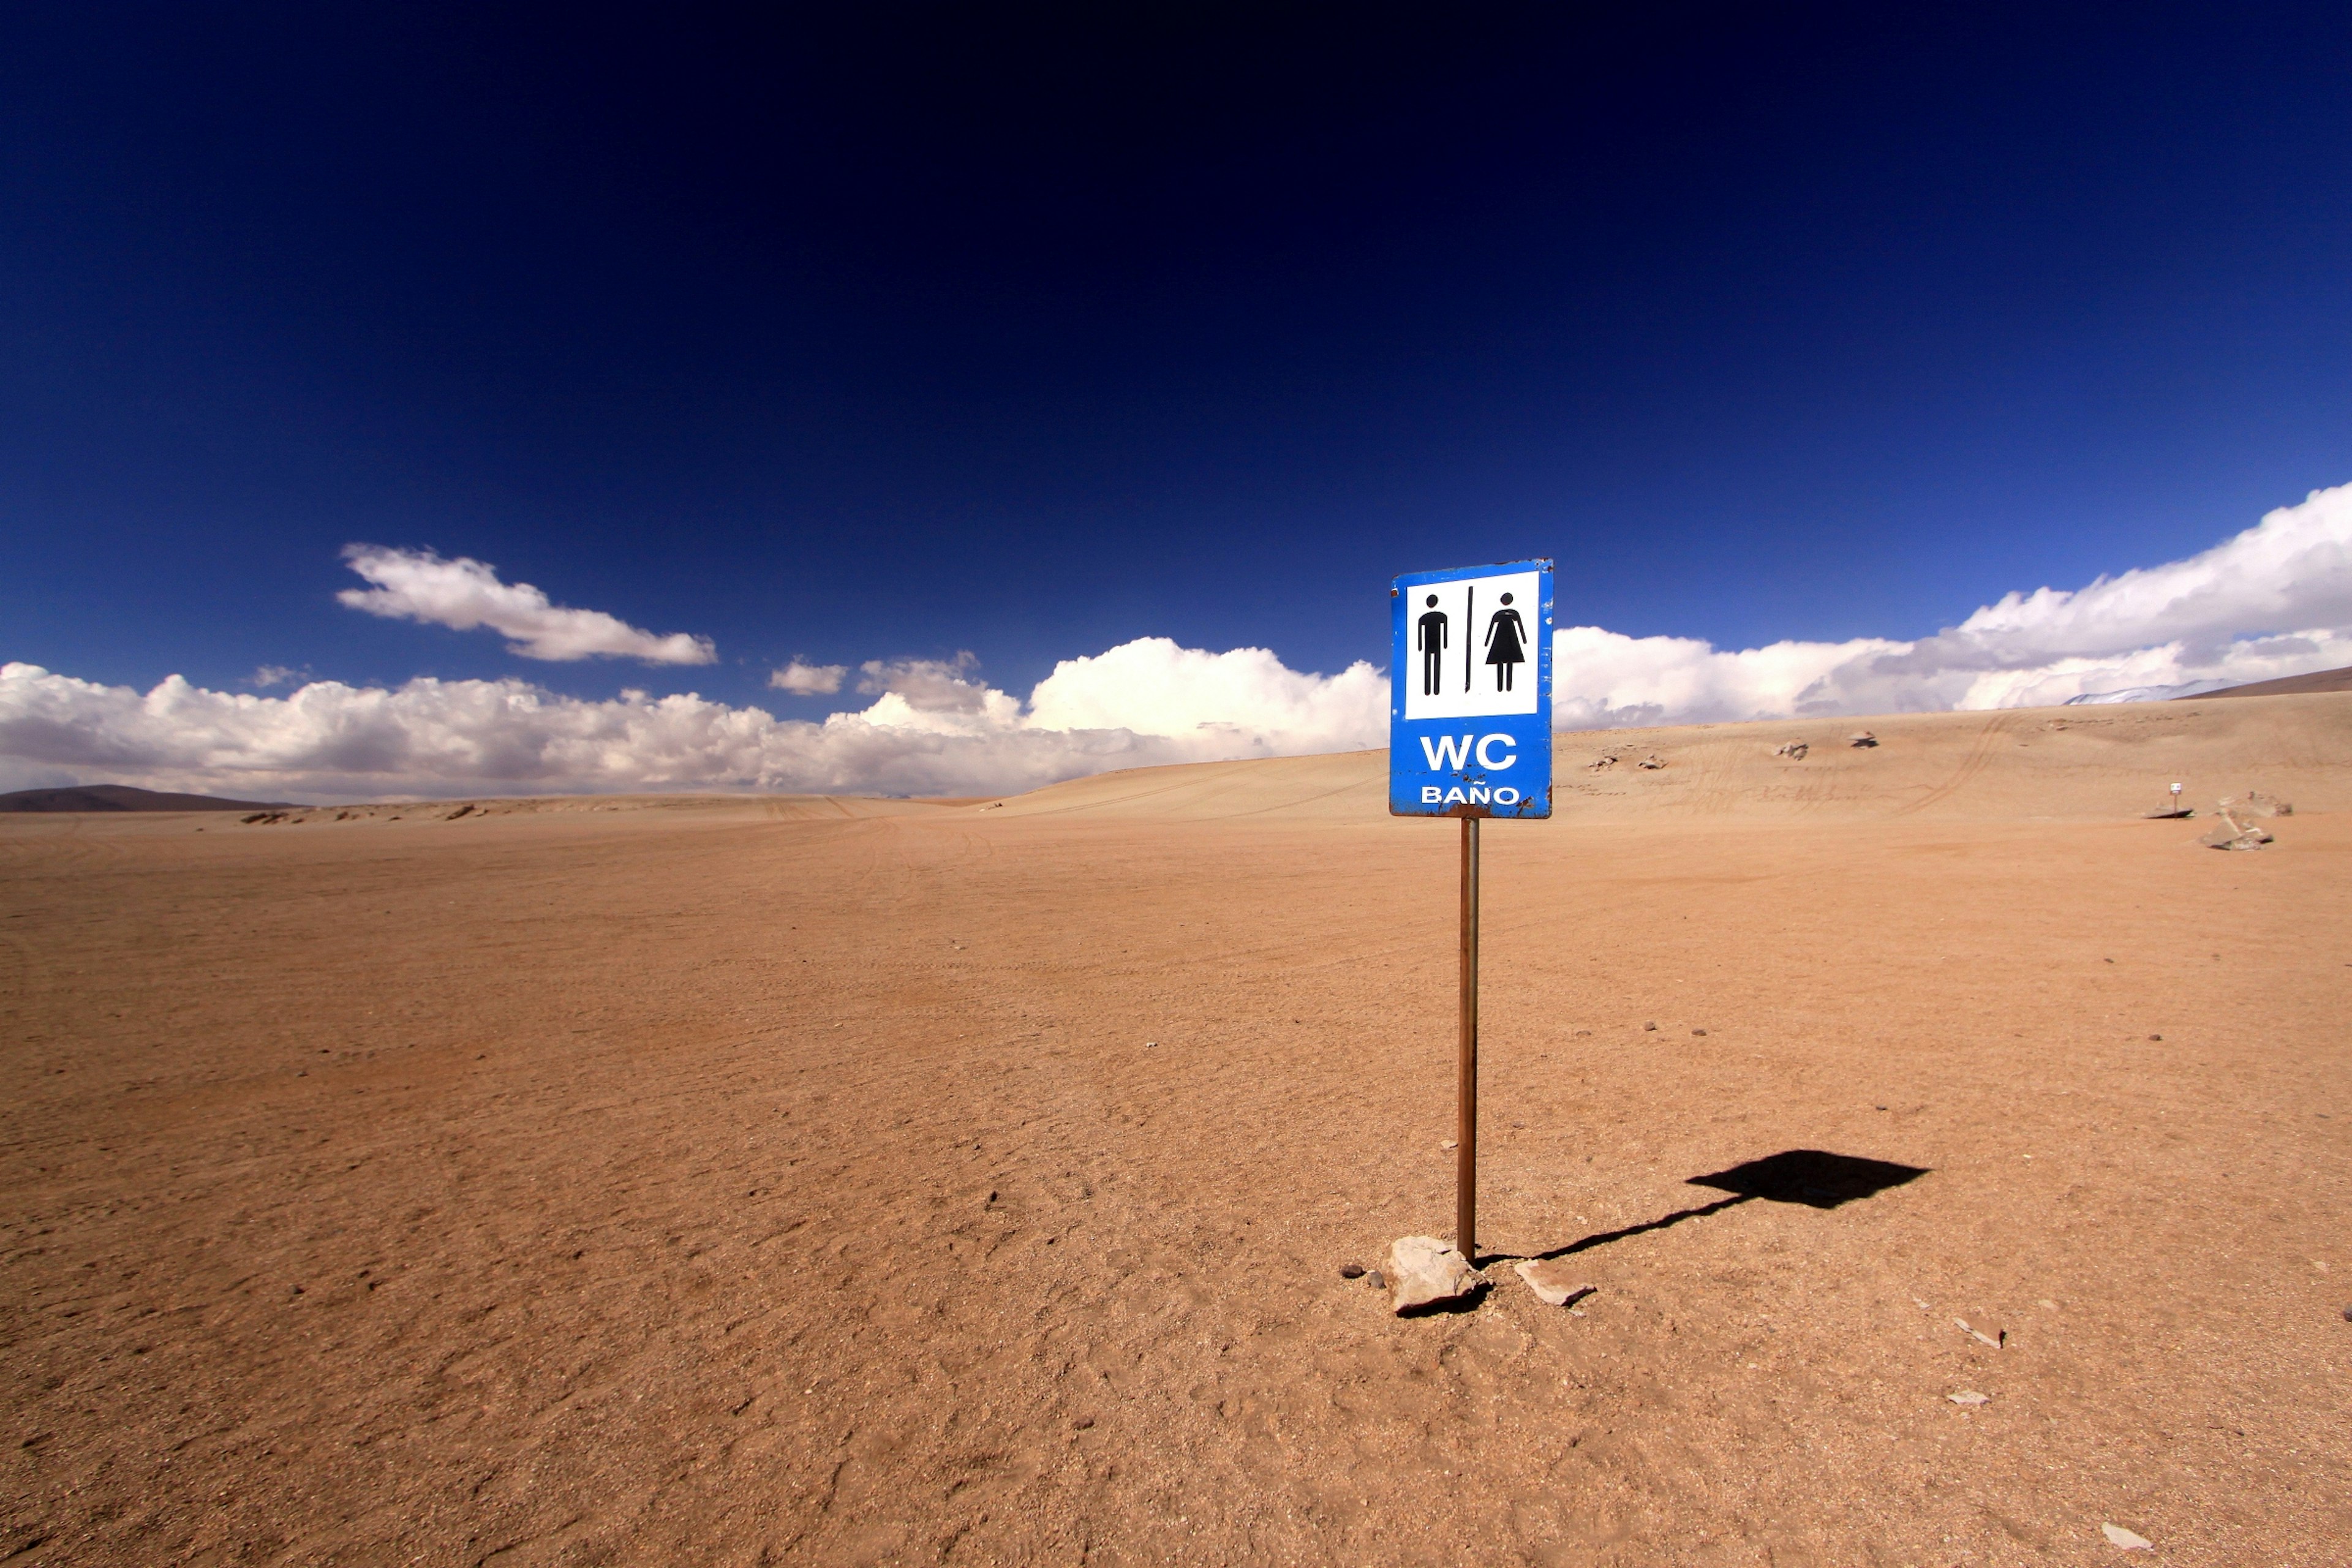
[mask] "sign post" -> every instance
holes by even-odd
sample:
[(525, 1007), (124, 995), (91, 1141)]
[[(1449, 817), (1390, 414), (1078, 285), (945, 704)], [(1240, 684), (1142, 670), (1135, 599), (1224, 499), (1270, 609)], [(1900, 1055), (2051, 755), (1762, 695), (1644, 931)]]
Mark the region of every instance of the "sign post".
[(1552, 562), (1545, 560), (1401, 575), (1391, 588), (1393, 632), (1390, 796), (1391, 815), (1461, 819), (1456, 1248), (1475, 1265), (1477, 1110), (1477, 1025), (1480, 822), (1486, 817), (1540, 819), (1551, 816)]
[(1460, 918), (1456, 1170), (1456, 1248), (1475, 1265), (1477, 1123), (1477, 1008), (1479, 899), (1479, 818), (1465, 815), (1461, 821), (1461, 914)]

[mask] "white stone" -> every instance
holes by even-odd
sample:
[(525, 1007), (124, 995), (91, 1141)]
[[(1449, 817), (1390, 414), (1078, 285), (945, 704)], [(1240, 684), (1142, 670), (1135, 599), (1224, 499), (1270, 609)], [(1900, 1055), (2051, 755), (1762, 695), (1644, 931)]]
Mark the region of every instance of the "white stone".
[(1592, 1293), (1597, 1287), (1578, 1279), (1565, 1260), (1524, 1260), (1514, 1264), (1514, 1270), (1545, 1305), (1568, 1306)]
[(2117, 1525), (2103, 1522), (2101, 1528), (2105, 1539), (2113, 1545), (2126, 1550), (2152, 1550), (2152, 1542), (2132, 1531)]
[(1437, 1238), (1416, 1235), (1397, 1239), (1388, 1250), (1383, 1270), (1392, 1288), (1391, 1310), (1399, 1314), (1415, 1308), (1465, 1297), (1485, 1281), (1458, 1249)]
[(2268, 831), (2236, 819), (2226, 802), (2219, 813), (2219, 819), (2215, 826), (2200, 837), (2200, 843), (2207, 847), (2226, 850), (2252, 850), (2273, 841), (2273, 836)]

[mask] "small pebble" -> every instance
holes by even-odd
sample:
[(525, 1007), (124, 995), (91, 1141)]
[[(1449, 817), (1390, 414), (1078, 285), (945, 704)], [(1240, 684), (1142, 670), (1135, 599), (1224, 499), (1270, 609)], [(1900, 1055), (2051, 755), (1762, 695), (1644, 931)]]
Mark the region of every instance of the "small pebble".
[(1367, 1271), (1362, 1265), (1351, 1262), (1341, 1266), (1339, 1271), (1341, 1278), (1350, 1279), (1361, 1278)]
[(2342, 1316), (2347, 1322), (2352, 1322), (2352, 1304), (2347, 1304), (2343, 1310)]
[(1158, 1041), (1146, 1041), (1144, 1045), (1143, 1048), (1149, 1049), (1157, 1047)]
[(1702, 1037), (1707, 1036), (1707, 1031), (1704, 1028), (1694, 1028), (1692, 1031), (1693, 1036)]
[(1383, 1289), (1387, 1288), (1387, 1281), (1383, 1273), (1375, 1268), (1365, 1275), (1366, 1281), (1373, 1289)]
[(1654, 1031), (1657, 1028), (1657, 1025), (1654, 1020), (1649, 1022), (1645, 1022), (1644, 1026), (1645, 1031)]
[(1095, 1418), (1089, 1415), (1074, 1419), (1073, 1427), (1078, 1430), (1085, 1430), (1093, 1427), (1095, 1424)]
[(2150, 1034), (2147, 1038), (2151, 1042), (2162, 1042), (2163, 1037), (2159, 1034)]

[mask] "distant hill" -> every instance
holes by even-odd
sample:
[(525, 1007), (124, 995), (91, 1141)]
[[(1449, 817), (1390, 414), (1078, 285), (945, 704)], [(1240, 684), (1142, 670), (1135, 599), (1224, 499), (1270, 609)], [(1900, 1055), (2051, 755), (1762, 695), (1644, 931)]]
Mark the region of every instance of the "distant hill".
[(2242, 697), (2352, 691), (2352, 666), (2339, 668), (2231, 687), (2200, 694), (2205, 697)]
[(101, 784), (27, 790), (0, 795), (0, 813), (151, 812), (230, 811), (284, 808), (292, 803), (236, 800), (200, 795), (161, 793), (131, 786)]

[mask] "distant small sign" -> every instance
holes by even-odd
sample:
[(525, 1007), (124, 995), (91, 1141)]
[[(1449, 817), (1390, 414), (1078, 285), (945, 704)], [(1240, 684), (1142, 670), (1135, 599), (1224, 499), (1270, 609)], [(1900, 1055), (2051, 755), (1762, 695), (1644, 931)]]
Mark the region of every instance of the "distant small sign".
[(1391, 810), (1400, 816), (1542, 818), (1551, 816), (1552, 562), (1533, 561), (1402, 575), (1392, 584), (1393, 652), (1391, 662)]

